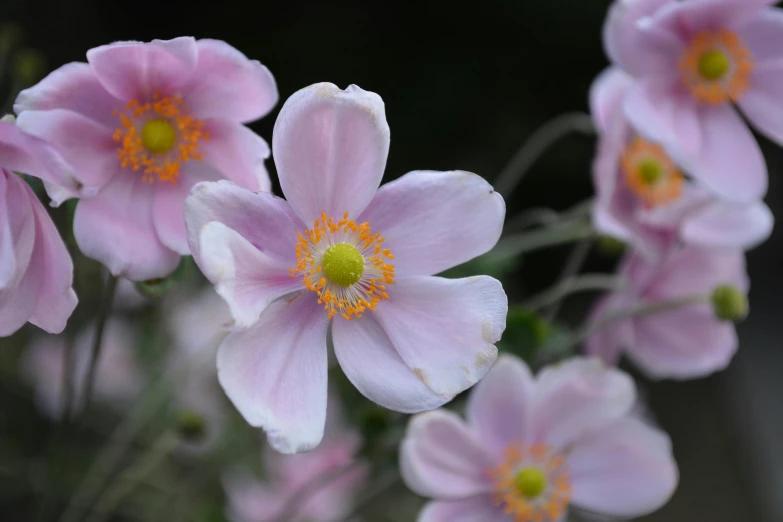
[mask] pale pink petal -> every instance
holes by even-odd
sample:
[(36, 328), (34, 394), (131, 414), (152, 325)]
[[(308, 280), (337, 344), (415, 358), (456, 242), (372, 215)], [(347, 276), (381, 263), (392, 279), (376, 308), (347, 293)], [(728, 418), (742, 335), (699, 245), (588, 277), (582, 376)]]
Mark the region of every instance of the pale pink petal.
[(119, 121), (114, 112), (122, 109), (126, 103), (112, 96), (101, 84), (88, 63), (72, 62), (55, 70), (33, 87), (21, 91), (14, 104), (14, 110), (18, 115), (29, 110), (43, 111), (55, 109), (66, 109), (81, 114), (110, 129), (117, 128)]
[(436, 408), (451, 400), (453, 395), (439, 395), (428, 388), (405, 362), (395, 348), (373, 314), (365, 313), (362, 318), (350, 321), (337, 319), (332, 324), (332, 334), (335, 354), (345, 375), (361, 393), (374, 402), (386, 408), (406, 413), (415, 413)]
[[(608, 365), (616, 365), (624, 350), (633, 344), (634, 335), (631, 321), (624, 320), (622, 321), (615, 321), (595, 331), (585, 342), (585, 353), (589, 355), (599, 357)], [(588, 317), (587, 324), (597, 324), (611, 313), (615, 313), (623, 308), (619, 305), (621, 301), (616, 296), (608, 295), (601, 298), (594, 306)]]
[(556, 449), (563, 449), (590, 431), (601, 427), (627, 414), (633, 405), (636, 398), (634, 382), (627, 374), (606, 366), (598, 359), (575, 357), (560, 364), (544, 368), (536, 378), (536, 404), (533, 419), (532, 440), (543, 441)]
[(470, 387), (485, 375), (497, 358), (497, 350), (494, 345), (500, 338), (505, 327), (507, 299), (500, 283), (491, 277), (481, 276), (453, 280), (429, 276), (417, 276), (398, 280), (386, 290), (391, 299), (378, 303), (376, 317), (403, 360), (429, 388), (439, 395), (454, 395)]
[(266, 309), (255, 326), (248, 330), (230, 334), (220, 347), (218, 354), (218, 372), (219, 380), (226, 393), (250, 425), (265, 429), (270, 444), (279, 452), (290, 454), (311, 450), (322, 440), (325, 420), (327, 391), (327, 361), (326, 334), (328, 323), (326, 312), (315, 301), (300, 293), (291, 298), (280, 298)]
[(373, 197), (382, 179), (389, 148), (390, 137), (383, 101), (378, 95), (351, 84), (344, 92), (329, 82), (312, 85), (294, 93), (285, 103), (276, 121), (273, 136), (273, 151), (282, 190), (289, 202), (303, 221), (309, 225), (324, 212), (329, 216), (339, 219), (347, 212), (351, 218), (357, 218)]
[(237, 232), (218, 222), (210, 222), (201, 229), (200, 238), (201, 244), (199, 266), (207, 278), (215, 285), (215, 289), (229, 306), (236, 328), (245, 329), (256, 323), (262, 313), (272, 301), (283, 295), (303, 288), (299, 280), (291, 277), (287, 266), (258, 250), (246, 239)]
[(6, 171), (0, 171), (5, 179), (5, 202), (10, 206), (3, 210), (10, 222), (10, 229), (15, 234), (14, 247), (16, 267), (13, 277), (0, 292), (0, 337), (8, 336), (23, 326), (35, 310), (37, 304), (43, 269), (42, 251), (41, 242), (37, 241), (37, 228), (32, 207), (33, 204), (41, 204), (36, 200), (30, 200), (27, 184), (21, 178)]
[(493, 467), (494, 463), (490, 455), (484, 449), (480, 440), (467, 428), (462, 420), (454, 413), (442, 409), (419, 414), (411, 419), (405, 438), (401, 444), (400, 469), (407, 486), (419, 495), (442, 499), (457, 499), (467, 496), (490, 492), (494, 485), (487, 471)]
[(635, 341), (627, 353), (649, 377), (656, 378), (690, 379), (702, 377), (726, 368), (736, 352), (738, 345), (736, 330), (732, 323), (719, 321), (708, 305), (683, 308), (634, 321)]
[(148, 43), (131, 41), (114, 43), (91, 49), (87, 52), (87, 59), (98, 79), (105, 89), (114, 96), (124, 101), (147, 101), (156, 93), (166, 96), (174, 94), (189, 81), (196, 68), (198, 53), (195, 40), (191, 37), (181, 37), (170, 40), (154, 40)]
[(79, 183), (76, 179), (71, 169), (46, 141), (25, 132), (16, 125), (8, 123), (0, 123), (0, 167), (7, 170), (21, 172), (41, 179), (46, 182), (53, 182), (73, 191), (79, 189)]
[(384, 185), (358, 219), (358, 223), (369, 222), (371, 227), (385, 238), (384, 246), (393, 252), (396, 273), (406, 275), (432, 275), (467, 261), (486, 252), (496, 244), (502, 231), (505, 209), (503, 198), (480, 176), (462, 171), (441, 172), (429, 171), (415, 171)]
[(417, 522), (510, 522), (514, 519), (504, 514), (502, 508), (495, 506), (492, 496), (487, 494), (456, 500), (433, 501), (427, 504), (417, 518)]
[(88, 196), (94, 195), (118, 173), (121, 168), (117, 153), (118, 144), (113, 139), (111, 130), (83, 115), (66, 109), (54, 109), (45, 111), (32, 110), (21, 113), (16, 124), (22, 129), (53, 144), (73, 170), (81, 185), (79, 193)]
[(656, 78), (640, 80), (630, 89), (624, 103), (624, 110), (630, 122), (637, 131), (651, 141), (663, 144), (676, 161), (687, 168), (703, 149), (703, 122), (700, 118), (699, 107), (682, 85), (679, 78), (672, 80), (661, 80)]
[(648, 514), (662, 507), (672, 495), (678, 483), (678, 469), (671, 452), (671, 444), (666, 434), (634, 418), (625, 418), (589, 435), (575, 444), (567, 458), (572, 487), (571, 501), (575, 506), (604, 515), (626, 518), (634, 518)]
[(741, 110), (752, 125), (772, 140), (779, 144), (783, 144), (783, 124), (781, 120), (783, 116), (783, 97), (780, 93), (783, 86), (783, 61), (775, 66), (766, 68), (756, 68), (751, 72), (750, 86), (737, 102)]
[(691, 164), (686, 166), (692, 176), (720, 196), (727, 200), (748, 203), (760, 199), (767, 192), (767, 168), (760, 148), (753, 134), (734, 108), (728, 104), (719, 106), (702, 107), (699, 115), (702, 127), (702, 139), (700, 153)]
[(274, 78), (267, 68), (255, 60), (250, 60), (237, 49), (222, 41), (209, 39), (201, 39), (196, 42), (198, 57), (195, 71), (189, 84), (182, 89), (189, 107), (199, 118), (222, 118), (238, 122), (246, 122), (253, 121), (267, 114), (277, 102), (279, 97)]
[(160, 182), (155, 182), (154, 201), (152, 207), (154, 226), (160, 241), (168, 248), (182, 255), (190, 255), (190, 251), (184, 216), (184, 203), (191, 190), (197, 183), (205, 181), (216, 181), (222, 178), (221, 173), (210, 165), (199, 161), (189, 161), (181, 166), (179, 177), (176, 183)]
[(532, 375), (527, 365), (518, 358), (507, 355), (501, 355), (491, 370), (475, 387), (468, 399), (466, 414), (468, 424), (481, 442), (484, 448), (496, 458), (502, 458), (502, 454), (512, 443), (527, 440), (534, 406), (535, 389)]
[[(750, 51), (756, 68), (766, 69), (780, 65), (780, 59), (783, 52), (783, 10), (776, 8), (771, 9), (765, 9), (736, 31), (738, 35)], [(770, 0), (771, 4), (778, 3)]]
[[(9, 201), (7, 198), (7, 191), (9, 190), (10, 176), (14, 176), (13, 173), (0, 169), (0, 291), (7, 288), (13, 280), (18, 268), (16, 256), (17, 255), (14, 243), (16, 238), (19, 234), (12, 226), (11, 212), (10, 210), (11, 204), (16, 205), (27, 206), (27, 201)], [(27, 229), (27, 235), (34, 237), (34, 228), (28, 224)], [(13, 209), (14, 215), (20, 214), (19, 210)], [(13, 220), (21, 219), (17, 217)]]
[(601, 72), (591, 86), (589, 94), (590, 111), (597, 128), (602, 133), (610, 132), (622, 107), (624, 98), (633, 83), (633, 78), (618, 67), (612, 66)]
[(234, 522), (272, 522), (280, 515), (288, 500), (270, 487), (263, 484), (246, 470), (235, 470), (228, 473), (223, 480), (228, 502), (228, 518)]
[(247, 127), (238, 123), (222, 119), (205, 120), (204, 130), (208, 133), (209, 139), (201, 143), (201, 149), (204, 155), (204, 161), (214, 167), (222, 173), (223, 177), (232, 181), (238, 185), (254, 192), (262, 191), (269, 192), (272, 187), (264, 161), (270, 157), (270, 149), (266, 142)]
[(772, 0), (690, 0), (686, 2), (675, 2), (660, 11), (654, 18), (653, 24), (661, 30), (665, 30), (677, 35), (686, 42), (701, 31), (726, 29), (733, 30), (741, 28), (756, 17), (770, 4)]
[(74, 216), (74, 235), (83, 253), (107, 266), (114, 275), (122, 275), (134, 281), (142, 281), (167, 276), (175, 269), (181, 257), (161, 243), (156, 232), (153, 218), (154, 184), (143, 182), (141, 176), (129, 171), (122, 171), (95, 197), (80, 200)]
[(29, 320), (33, 324), (50, 333), (59, 334), (64, 330), (67, 321), (76, 307), (78, 300), (72, 287), (73, 281), (73, 263), (69, 253), (58, 231), (47, 212), (38, 200), (30, 187), (25, 185), (36, 221), (36, 249), (33, 254), (41, 260), (43, 272), (36, 275), (41, 279), (37, 304)]
[(739, 248), (745, 250), (753, 248), (768, 239), (771, 234), (774, 222), (774, 217), (768, 207), (763, 203), (759, 202), (747, 205), (736, 204), (715, 200), (686, 219), (681, 232), (684, 241), (692, 245), (708, 247)]
[(254, 193), (240, 187), (229, 181), (221, 181), (214, 183), (202, 183), (195, 186), (186, 201), (184, 214), (188, 231), (188, 242), (195, 259), (199, 259), (200, 252), (199, 235), (202, 227), (212, 221), (217, 221), (238, 232), (254, 246), (272, 258), (283, 262), (290, 267), (296, 267), (296, 249), (297, 235), (306, 229), (287, 202), (269, 193)]
[(628, 72), (635, 75), (663, 72), (671, 69), (670, 65), (674, 62), (677, 49), (677, 42), (645, 33), (640, 29), (640, 22), (659, 12), (662, 8), (676, 2), (676, 0), (617, 0), (610, 8), (603, 30), (604, 47), (610, 59)]
[[(655, 277), (647, 282), (644, 297), (652, 301), (666, 300), (691, 295), (709, 295), (718, 285), (732, 285), (745, 292), (749, 287), (749, 281), (745, 265), (744, 253), (740, 249), (726, 250), (709, 250), (692, 247), (681, 249), (668, 256), (664, 264), (651, 264), (635, 258), (632, 263), (642, 265), (640, 272), (650, 271)], [(638, 276), (633, 276), (633, 280), (639, 281)]]

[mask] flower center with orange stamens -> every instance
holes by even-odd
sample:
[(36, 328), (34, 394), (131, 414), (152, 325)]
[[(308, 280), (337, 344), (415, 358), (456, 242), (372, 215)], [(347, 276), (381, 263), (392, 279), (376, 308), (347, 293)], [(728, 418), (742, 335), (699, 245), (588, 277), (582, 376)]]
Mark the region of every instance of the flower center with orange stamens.
[(684, 181), (684, 177), (660, 145), (655, 144), (638, 137), (623, 152), (621, 159), (621, 166), (628, 186), (634, 194), (642, 200), (646, 206), (651, 207), (659, 206), (675, 200), (680, 197)]
[(714, 31), (704, 31), (696, 35), (691, 41), (680, 61), (679, 66), (684, 82), (695, 98), (702, 102), (716, 105), (731, 101), (737, 101), (749, 86), (750, 74), (754, 68), (754, 63), (750, 52), (737, 34), (724, 29)]
[(181, 99), (176, 96), (162, 96), (155, 94), (152, 101), (143, 104), (137, 101), (130, 101), (123, 111), (115, 113), (119, 116), (121, 126), (114, 131), (113, 139), (121, 145), (117, 150), (121, 166), (141, 172), (144, 181), (153, 182), (157, 180), (176, 184), (183, 163), (193, 160), (203, 160), (203, 155), (200, 150), (201, 142), (210, 139), (203, 129), (203, 121), (193, 118)]
[(505, 514), (513, 517), (513, 522), (550, 522), (559, 521), (565, 513), (571, 497), (571, 488), (570, 477), (565, 465), (564, 458), (551, 450), (547, 445), (539, 443), (528, 446), (522, 443), (516, 443), (508, 447), (504, 453), (503, 464), (488, 471), (495, 484), (495, 488), (493, 497), (495, 504), (503, 508)]
[(338, 314), (349, 320), (360, 317), (367, 310), (375, 311), (377, 303), (389, 298), (385, 286), (394, 283), (394, 265), (388, 263), (394, 257), (390, 250), (383, 248), (384, 239), (378, 232), (372, 233), (369, 223), (357, 224), (345, 213), (339, 222), (323, 213), (320, 218), (315, 220), (313, 227), (299, 234), (296, 246), (297, 266), (289, 269), (292, 277), (301, 277), (306, 290), (314, 291), (319, 297), (318, 302), (323, 305), (330, 319)]

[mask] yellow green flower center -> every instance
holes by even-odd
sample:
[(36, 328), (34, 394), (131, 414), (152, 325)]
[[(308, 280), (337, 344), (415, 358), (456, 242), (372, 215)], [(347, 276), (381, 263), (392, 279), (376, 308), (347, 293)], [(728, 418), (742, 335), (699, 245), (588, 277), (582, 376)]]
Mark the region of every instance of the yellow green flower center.
[(652, 185), (659, 181), (664, 175), (664, 169), (660, 162), (654, 159), (650, 158), (642, 161), (639, 166), (639, 175), (642, 181), (649, 185)]
[(324, 253), (322, 262), (324, 274), (329, 281), (341, 287), (348, 287), (353, 285), (360, 281), (364, 271), (365, 259), (355, 246), (347, 243), (339, 243), (328, 247)]
[(528, 499), (533, 499), (538, 497), (545, 491), (547, 484), (546, 474), (536, 467), (527, 467), (518, 472), (514, 478), (514, 483), (519, 494)]
[(142, 130), (142, 142), (145, 148), (151, 152), (157, 154), (167, 153), (173, 148), (176, 141), (176, 130), (168, 120), (154, 119), (144, 123)]
[(717, 50), (709, 50), (701, 54), (698, 63), (698, 69), (699, 73), (705, 80), (714, 81), (721, 79), (728, 72), (731, 63), (729, 58), (724, 52)]

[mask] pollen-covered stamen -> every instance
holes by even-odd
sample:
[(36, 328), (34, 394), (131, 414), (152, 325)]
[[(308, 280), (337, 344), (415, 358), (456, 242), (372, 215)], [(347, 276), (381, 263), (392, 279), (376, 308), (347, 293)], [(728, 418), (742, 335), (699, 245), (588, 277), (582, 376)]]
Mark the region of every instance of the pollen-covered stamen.
[(726, 29), (714, 31), (710, 30), (701, 32), (693, 38), (681, 58), (679, 66), (684, 82), (696, 99), (702, 102), (716, 105), (730, 101), (737, 101), (749, 86), (750, 74), (754, 68), (754, 63), (750, 52), (738, 35)]
[(513, 444), (505, 450), (503, 464), (488, 471), (495, 484), (494, 500), (497, 505), (503, 508), (505, 514), (512, 517), (513, 522), (558, 522), (565, 513), (571, 497), (571, 486), (570, 479), (563, 457), (554, 452), (545, 444), (535, 444), (528, 446), (522, 443)]
[(641, 199), (647, 207), (654, 207), (679, 199), (685, 178), (661, 146), (637, 137), (624, 151), (621, 158), (621, 165), (627, 185), (635, 195)]
[(127, 104), (124, 111), (116, 113), (120, 120), (120, 127), (115, 130), (113, 139), (121, 145), (118, 149), (118, 157), (122, 167), (129, 167), (136, 171), (141, 171), (144, 180), (152, 183), (156, 180), (176, 183), (183, 163), (192, 160), (203, 160), (203, 155), (200, 150), (200, 142), (208, 140), (208, 135), (203, 129), (204, 122), (191, 116), (180, 97), (172, 96), (162, 97), (156, 94), (151, 102), (143, 103), (132, 101)]
[(323, 304), (329, 318), (339, 314), (346, 319), (358, 318), (367, 310), (375, 311), (377, 303), (389, 298), (385, 286), (394, 283), (394, 266), (388, 262), (394, 257), (390, 250), (383, 247), (384, 238), (377, 232), (372, 234), (369, 223), (357, 224), (345, 213), (339, 222), (323, 213), (320, 218), (315, 220), (313, 227), (299, 234), (296, 246), (297, 266), (290, 269), (291, 277), (301, 277), (305, 288), (319, 294), (319, 304)]

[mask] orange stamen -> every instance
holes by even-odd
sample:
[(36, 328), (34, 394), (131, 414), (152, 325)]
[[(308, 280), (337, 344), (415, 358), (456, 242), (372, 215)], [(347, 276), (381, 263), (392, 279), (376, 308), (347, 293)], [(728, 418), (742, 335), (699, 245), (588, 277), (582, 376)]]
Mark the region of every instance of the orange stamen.
[[(692, 39), (679, 64), (680, 71), (686, 85), (696, 99), (705, 103), (716, 105), (731, 101), (736, 102), (750, 85), (750, 74), (754, 68), (754, 63), (750, 52), (738, 35), (725, 29), (715, 31), (707, 30), (698, 34)], [(716, 66), (710, 63), (710, 58), (718, 58), (720, 65)]]
[[(528, 446), (522, 443), (515, 443), (508, 447), (504, 453), (504, 460), (501, 466), (487, 471), (495, 484), (493, 499), (496, 505), (503, 508), (505, 514), (513, 517), (513, 522), (552, 522), (560, 520), (565, 513), (571, 497), (571, 488), (570, 477), (565, 465), (564, 458), (551, 450), (546, 444), (539, 443)], [(536, 467), (548, 478), (546, 488), (541, 495), (534, 498), (527, 498), (519, 490), (516, 479), (519, 470), (526, 467)]]
[[(349, 320), (360, 317), (367, 310), (375, 311), (377, 304), (382, 300), (389, 299), (386, 285), (394, 284), (395, 272), (394, 265), (387, 262), (394, 257), (390, 250), (382, 247), (385, 240), (378, 232), (372, 233), (369, 223), (358, 224), (349, 219), (347, 211), (341, 220), (337, 221), (323, 213), (320, 218), (315, 220), (312, 228), (298, 234), (296, 246), (297, 266), (289, 269), (291, 277), (301, 277), (305, 289), (316, 293), (319, 297), (318, 303), (323, 305), (330, 319), (338, 314)], [(322, 265), (323, 255), (329, 247), (338, 243), (347, 243), (353, 245), (364, 258), (364, 270), (358, 282), (347, 287), (334, 284), (325, 276)]]
[[(164, 181), (176, 184), (183, 163), (193, 160), (203, 160), (203, 155), (199, 149), (200, 142), (209, 140), (208, 134), (203, 129), (204, 122), (192, 117), (179, 96), (162, 96), (155, 94), (152, 101), (143, 104), (135, 100), (128, 103), (122, 112), (116, 112), (120, 120), (120, 127), (115, 130), (113, 139), (121, 145), (117, 150), (121, 166), (142, 172), (143, 180), (147, 182)], [(145, 123), (154, 119), (166, 121), (172, 126), (176, 133), (176, 140), (171, 150), (165, 153), (155, 153), (146, 147), (142, 138), (142, 129)]]
[[(684, 176), (669, 157), (661, 146), (638, 137), (624, 151), (621, 158), (621, 165), (628, 187), (650, 208), (662, 205), (675, 200), (680, 197), (684, 181)], [(656, 174), (653, 178), (645, 171), (645, 167), (651, 165), (657, 170)]]

